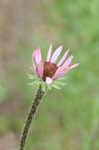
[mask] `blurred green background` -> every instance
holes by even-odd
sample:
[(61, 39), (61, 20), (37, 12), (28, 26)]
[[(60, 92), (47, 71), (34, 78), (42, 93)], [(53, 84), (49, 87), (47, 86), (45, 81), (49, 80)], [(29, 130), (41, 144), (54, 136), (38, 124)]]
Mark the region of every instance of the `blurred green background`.
[(99, 150), (99, 0), (44, 0), (40, 1), (32, 0), (27, 1), (23, 0), (4, 0), (6, 1), (1, 0), (0, 5), (2, 9), (0, 9), (0, 150), (17, 150), (18, 148), (21, 131), (23, 127), (26, 116), (31, 104), (36, 91), (37, 90), (28, 85), (29, 81), (27, 75), (30, 71), (30, 67), (32, 66), (31, 59), (32, 53), (38, 45), (40, 45), (44, 58), (45, 58), (50, 42), (52, 42), (54, 51), (62, 43), (65, 51), (69, 46), (71, 49), (71, 53), (74, 53), (75, 57), (72, 63), (80, 62), (80, 66), (71, 71), (67, 75), (66, 86), (60, 90), (54, 89), (48, 92), (44, 99), (36, 118), (32, 123), (31, 132), (26, 145), (26, 150)]

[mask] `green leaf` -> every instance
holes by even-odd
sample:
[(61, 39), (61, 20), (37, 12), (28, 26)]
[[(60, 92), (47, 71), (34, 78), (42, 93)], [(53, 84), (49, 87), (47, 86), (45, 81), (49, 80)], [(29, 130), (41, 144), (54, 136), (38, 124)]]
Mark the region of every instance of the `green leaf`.
[(33, 74), (28, 74), (28, 78), (32, 80), (34, 80), (38, 78)]
[(54, 84), (51, 86), (57, 89), (61, 89), (62, 88), (57, 85)]

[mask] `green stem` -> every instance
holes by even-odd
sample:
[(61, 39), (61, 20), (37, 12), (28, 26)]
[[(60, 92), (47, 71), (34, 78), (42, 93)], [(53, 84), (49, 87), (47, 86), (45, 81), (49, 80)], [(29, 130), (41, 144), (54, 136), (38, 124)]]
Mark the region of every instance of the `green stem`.
[(42, 90), (41, 84), (38, 89), (37, 93), (33, 102), (30, 110), (27, 118), (26, 121), (22, 134), (21, 140), (20, 143), (20, 149), (18, 150), (24, 150), (25, 145), (26, 141), (29, 131), (32, 120), (34, 118), (36, 111), (37, 113), (38, 106), (39, 106), (43, 96), (45, 95), (43, 94), (45, 94)]

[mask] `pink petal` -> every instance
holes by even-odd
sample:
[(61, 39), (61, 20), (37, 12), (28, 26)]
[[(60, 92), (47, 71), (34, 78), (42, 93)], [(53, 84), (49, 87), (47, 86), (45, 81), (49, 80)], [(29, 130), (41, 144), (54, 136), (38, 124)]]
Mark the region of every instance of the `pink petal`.
[(53, 81), (51, 78), (47, 77), (46, 76), (46, 81), (45, 81), (47, 85), (52, 83)]
[(56, 72), (52, 78), (52, 79), (56, 79), (61, 77), (65, 75), (70, 69), (69, 66), (67, 69), (63, 70), (62, 67), (59, 67)]
[(50, 45), (47, 56), (46, 61), (49, 61), (51, 56), (52, 46), (52, 44), (50, 44)]
[(34, 65), (34, 59), (36, 52), (35, 50), (32, 54), (32, 68), (35, 74), (37, 75), (35, 63)]
[(59, 66), (63, 63), (67, 56), (70, 50), (69, 48), (65, 53), (64, 55), (57, 65), (58, 66)]
[(71, 66), (66, 68), (64, 71), (60, 72), (59, 71), (56, 75), (56, 78), (59, 78), (65, 75), (67, 72), (76, 67), (80, 64), (78, 63), (79, 64), (75, 64)]
[(61, 67), (59, 67), (53, 76), (52, 79), (56, 79), (58, 74), (61, 72)]
[(62, 66), (62, 68), (63, 70), (67, 68), (70, 64), (74, 56), (72, 54), (65, 62)]
[(75, 64), (71, 66), (70, 65), (70, 69), (72, 69), (78, 66), (80, 63), (76, 63), (78, 64)]
[(58, 73), (53, 79), (57, 79), (64, 76), (68, 71), (67, 69), (66, 71)]
[(42, 61), (42, 54), (41, 56), (40, 46), (38, 46), (36, 52), (35, 57), (37, 65), (38, 64)]
[(78, 66), (79, 64), (80, 63), (76, 64), (75, 64), (71, 66), (68, 66), (64, 69), (63, 67), (59, 67), (56, 72), (52, 78), (53, 80), (56, 79), (57, 79), (63, 76), (70, 70)]
[(37, 71), (38, 69), (38, 73), (40, 77), (41, 79), (43, 75), (43, 68), (44, 70), (43, 62), (41, 62), (38, 64)]
[(57, 48), (52, 57), (51, 60), (52, 63), (55, 63), (56, 60), (60, 54), (63, 48), (63, 46), (59, 46), (61, 47)]

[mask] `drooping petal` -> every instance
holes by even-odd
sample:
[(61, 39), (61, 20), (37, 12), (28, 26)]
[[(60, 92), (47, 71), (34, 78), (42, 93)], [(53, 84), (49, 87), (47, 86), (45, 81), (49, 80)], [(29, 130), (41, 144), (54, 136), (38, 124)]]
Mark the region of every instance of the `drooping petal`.
[(36, 52), (35, 57), (37, 65), (38, 64), (42, 61), (42, 54), (41, 56), (40, 46), (38, 46)]
[(43, 73), (44, 67), (43, 62), (41, 62), (38, 64), (37, 71), (38, 69), (38, 73), (41, 79), (43, 77)]
[(72, 64), (74, 65), (70, 66), (70, 69), (73, 69), (79, 65), (81, 63), (76, 63), (78, 64)]
[(70, 50), (70, 47), (65, 53), (64, 55), (58, 63), (57, 66), (59, 66), (63, 63), (67, 56)]
[(57, 79), (64, 76), (66, 73), (72, 69), (73, 69), (79, 65), (79, 63), (75, 64), (71, 66), (68, 66), (64, 69), (62, 66), (58, 68), (56, 72), (52, 78), (53, 80), (56, 79)]
[(53, 80), (61, 77), (65, 75), (63, 74), (65, 74), (70, 70), (69, 66), (67, 69), (63, 70), (62, 67), (59, 67), (56, 72), (52, 78)]
[(73, 69), (79, 65), (79, 63), (77, 64), (75, 64), (71, 66), (67, 66), (67, 68), (63, 71), (56, 74), (56, 78), (58, 78), (63, 77), (66, 73), (72, 69)]
[(69, 70), (65, 70), (67, 71), (61, 72), (57, 74), (56, 75), (53, 79), (57, 79), (64, 76)]
[(72, 54), (65, 62), (62, 66), (62, 68), (63, 70), (67, 68), (70, 64), (74, 56)]
[(54, 53), (51, 59), (51, 62), (54, 63), (56, 62), (56, 60), (60, 54), (63, 48), (62, 44), (61, 46), (58, 47)]
[(35, 50), (32, 54), (32, 67), (33, 71), (37, 76), (36, 67), (34, 61), (35, 56), (36, 52)]
[(45, 81), (47, 85), (52, 83), (53, 81), (51, 78), (47, 77), (46, 76), (46, 81)]
[(57, 78), (57, 77), (61, 71), (61, 67), (59, 67), (55, 73), (52, 78), (53, 80)]
[(49, 61), (51, 56), (52, 46), (52, 44), (50, 44), (50, 47), (49, 47), (46, 59), (46, 61)]

